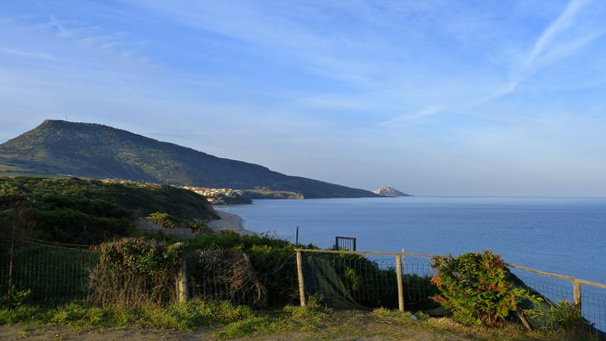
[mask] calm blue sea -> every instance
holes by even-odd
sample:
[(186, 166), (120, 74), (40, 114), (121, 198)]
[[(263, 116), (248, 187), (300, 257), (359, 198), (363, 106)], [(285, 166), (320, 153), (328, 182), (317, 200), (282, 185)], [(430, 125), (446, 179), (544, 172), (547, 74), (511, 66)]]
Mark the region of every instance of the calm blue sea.
[(299, 242), (312, 243), (322, 247), (332, 246), (336, 235), (356, 237), (359, 250), (400, 252), (403, 247), (408, 252), (443, 254), (485, 250), (491, 248), (502, 256), (507, 262), (599, 282), (606, 284), (606, 198), (543, 198), (513, 197), (502, 198), (484, 197), (404, 197), (398, 198), (287, 200), (258, 200), (252, 205), (222, 207), (218, 209), (240, 215), (244, 220), (245, 228), (258, 232), (269, 232), (278, 237), (294, 241), (296, 226), (300, 228)]

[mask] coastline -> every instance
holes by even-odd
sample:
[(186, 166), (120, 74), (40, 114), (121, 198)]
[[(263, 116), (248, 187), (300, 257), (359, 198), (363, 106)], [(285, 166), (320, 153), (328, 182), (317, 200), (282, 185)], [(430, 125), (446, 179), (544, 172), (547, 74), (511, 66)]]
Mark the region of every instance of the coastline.
[(239, 216), (235, 214), (222, 211), (218, 210), (215, 210), (221, 218), (217, 220), (213, 220), (208, 223), (208, 226), (215, 231), (229, 231), (229, 230), (241, 235), (256, 235), (254, 231), (246, 230), (244, 227), (243, 219)]

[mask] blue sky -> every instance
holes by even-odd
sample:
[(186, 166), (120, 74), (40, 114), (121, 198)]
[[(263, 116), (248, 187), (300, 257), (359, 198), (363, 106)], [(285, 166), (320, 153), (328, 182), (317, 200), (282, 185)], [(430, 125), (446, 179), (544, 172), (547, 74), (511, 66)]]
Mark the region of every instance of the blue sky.
[(606, 192), (606, 4), (603, 0), (539, 1), (339, 1), (73, 0), (0, 0), (0, 142), (33, 128), (46, 118), (107, 124), (223, 157), (258, 163), (287, 174), (309, 177), (365, 189), (389, 185), (417, 195), (556, 195), (605, 196)]

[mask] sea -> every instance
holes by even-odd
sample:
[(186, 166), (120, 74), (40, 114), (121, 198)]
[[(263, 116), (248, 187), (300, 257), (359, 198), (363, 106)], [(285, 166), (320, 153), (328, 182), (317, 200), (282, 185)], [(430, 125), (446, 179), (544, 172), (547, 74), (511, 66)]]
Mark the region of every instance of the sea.
[(414, 252), (443, 255), (482, 251), (491, 249), (509, 263), (606, 284), (606, 198), (556, 197), (433, 197), (413, 196), (393, 198), (274, 200), (257, 200), (251, 205), (223, 206), (218, 209), (242, 216), (246, 229), (284, 239), (294, 242), (297, 226), (299, 230), (299, 244), (313, 244), (325, 248), (334, 246), (336, 236), (356, 237), (358, 251)]

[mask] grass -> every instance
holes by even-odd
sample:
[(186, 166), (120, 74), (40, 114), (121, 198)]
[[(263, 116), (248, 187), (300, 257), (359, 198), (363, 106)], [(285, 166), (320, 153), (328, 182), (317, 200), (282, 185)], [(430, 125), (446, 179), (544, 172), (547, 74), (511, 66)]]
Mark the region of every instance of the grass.
[(504, 328), (466, 327), (447, 318), (430, 318), (424, 314), (378, 309), (371, 312), (361, 311), (343, 311), (329, 309), (312, 300), (307, 307), (288, 306), (276, 311), (254, 311), (249, 308), (224, 302), (208, 302), (193, 300), (187, 303), (175, 304), (165, 307), (153, 306), (137, 309), (100, 308), (78, 303), (72, 303), (49, 309), (27, 306), (21, 306), (11, 310), (0, 308), (0, 326), (7, 325), (25, 337), (34, 332), (38, 333), (46, 328), (52, 330), (52, 325), (68, 325), (78, 334), (87, 333), (103, 334), (112, 328), (133, 329), (145, 339), (145, 335), (160, 329), (168, 329), (169, 336), (188, 331), (192, 339), (203, 334), (217, 340), (229, 340), (245, 338), (252, 340), (395, 340), (452, 340), (547, 341), (571, 341), (600, 340), (586, 330), (563, 329), (556, 331), (527, 331), (518, 325), (509, 325)]
[(25, 305), (10, 309), (0, 309), (0, 325), (10, 325), (20, 323), (45, 324), (61, 324), (83, 328), (97, 328), (130, 327), (170, 329), (185, 331), (190, 331), (196, 328), (228, 323), (243, 320), (253, 315), (252, 310), (247, 307), (234, 305), (227, 302), (206, 302), (198, 300), (193, 300), (186, 303), (174, 304), (166, 307), (152, 306), (136, 309), (115, 308), (109, 307), (101, 308), (75, 302), (49, 309)]

